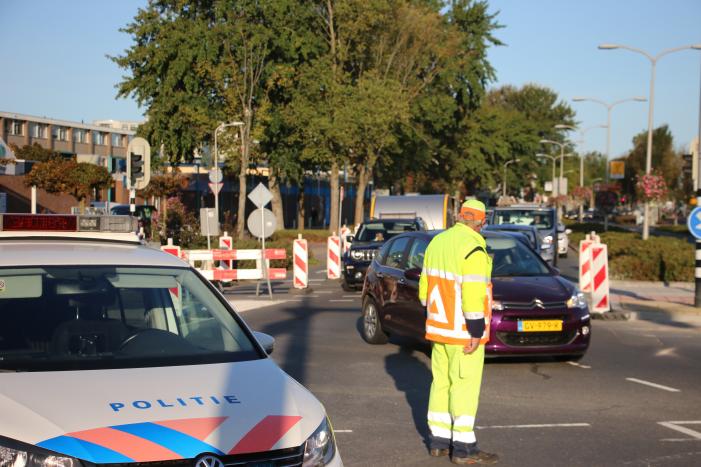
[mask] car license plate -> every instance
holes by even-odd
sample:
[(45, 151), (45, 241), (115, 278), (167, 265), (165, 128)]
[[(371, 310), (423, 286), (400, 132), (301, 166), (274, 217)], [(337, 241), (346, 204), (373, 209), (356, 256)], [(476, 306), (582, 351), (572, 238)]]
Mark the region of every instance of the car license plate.
[(518, 320), (518, 332), (553, 332), (562, 331), (562, 320)]

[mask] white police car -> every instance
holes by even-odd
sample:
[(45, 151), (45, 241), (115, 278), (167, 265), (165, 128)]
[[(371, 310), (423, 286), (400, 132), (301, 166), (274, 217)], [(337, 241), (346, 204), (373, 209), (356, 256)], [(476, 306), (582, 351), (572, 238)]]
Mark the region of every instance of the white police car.
[(176, 257), (142, 245), (133, 233), (132, 219), (125, 216), (84, 216), (4, 214), (0, 216), (0, 467), (71, 467), (116, 464), (126, 467), (142, 463), (171, 466), (219, 467), (236, 465), (257, 466), (342, 466), (330, 423), (320, 402), (307, 390), (282, 371), (267, 354), (273, 346), (272, 337), (252, 332), (211, 284)]

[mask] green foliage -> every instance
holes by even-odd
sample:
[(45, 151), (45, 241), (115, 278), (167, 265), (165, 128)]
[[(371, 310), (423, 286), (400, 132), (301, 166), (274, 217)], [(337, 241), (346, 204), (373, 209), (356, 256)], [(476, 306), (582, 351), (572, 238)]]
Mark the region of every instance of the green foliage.
[(50, 193), (69, 193), (80, 201), (90, 197), (97, 190), (110, 187), (113, 181), (107, 168), (90, 163), (77, 162), (73, 159), (67, 159), (59, 157), (53, 157), (41, 162), (34, 164), (31, 171), (25, 177), (24, 182), (26, 186), (36, 186)]
[[(608, 232), (599, 233), (602, 243), (607, 244), (610, 278), (616, 280), (667, 281), (681, 281), (688, 282), (694, 280), (694, 245), (681, 238), (651, 236), (647, 241), (643, 241), (638, 233), (630, 232), (610, 226)], [(603, 227), (598, 224), (572, 224), (567, 226), (574, 230), (570, 237), (570, 242), (576, 245), (583, 239), (585, 234)]]
[[(674, 194), (679, 195), (678, 190), (682, 188), (680, 178), (683, 162), (682, 156), (675, 151), (673, 137), (667, 125), (663, 125), (653, 130), (653, 137), (651, 167), (660, 173), (663, 177), (667, 186)], [(623, 184), (624, 192), (632, 196), (636, 196), (636, 177), (645, 174), (646, 170), (647, 148), (647, 130), (633, 136), (633, 148), (626, 158), (625, 177)]]
[(46, 149), (35, 141), (32, 145), (25, 145), (21, 148), (14, 144), (10, 144), (10, 146), (15, 155), (16, 159), (43, 162), (55, 157), (60, 157), (57, 152)]

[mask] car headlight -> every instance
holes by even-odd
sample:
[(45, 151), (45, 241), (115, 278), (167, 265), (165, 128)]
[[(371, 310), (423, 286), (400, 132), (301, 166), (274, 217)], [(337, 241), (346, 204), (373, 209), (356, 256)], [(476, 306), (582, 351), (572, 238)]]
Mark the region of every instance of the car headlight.
[(543, 247), (545, 248), (549, 247), (552, 243), (553, 241), (553, 237), (550, 235), (543, 237)]
[(364, 255), (363, 251), (359, 250), (351, 250), (350, 252), (350, 256), (354, 259), (358, 260), (362, 259)]
[(503, 303), (501, 301), (493, 300), (492, 303), (492, 310), (499, 311), (503, 311), (504, 309)]
[(568, 308), (586, 308), (587, 304), (584, 294), (581, 292), (576, 292), (566, 303)]
[(314, 467), (327, 465), (333, 458), (335, 454), (335, 443), (332, 428), (326, 416), (323, 421), (311, 436), (306, 440), (302, 467)]
[(61, 456), (49, 451), (37, 447), (0, 437), (0, 467), (78, 467), (82, 466), (81, 462), (74, 458)]

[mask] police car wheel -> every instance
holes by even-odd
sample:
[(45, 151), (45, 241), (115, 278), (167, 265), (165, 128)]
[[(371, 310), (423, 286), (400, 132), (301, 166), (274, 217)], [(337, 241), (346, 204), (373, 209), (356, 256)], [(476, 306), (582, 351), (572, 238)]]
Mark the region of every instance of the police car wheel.
[(362, 336), (365, 341), (371, 344), (385, 344), (388, 340), (388, 336), (382, 328), (376, 304), (372, 298), (367, 297), (364, 301), (362, 315)]

